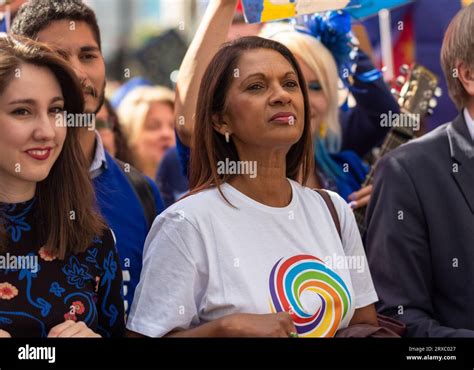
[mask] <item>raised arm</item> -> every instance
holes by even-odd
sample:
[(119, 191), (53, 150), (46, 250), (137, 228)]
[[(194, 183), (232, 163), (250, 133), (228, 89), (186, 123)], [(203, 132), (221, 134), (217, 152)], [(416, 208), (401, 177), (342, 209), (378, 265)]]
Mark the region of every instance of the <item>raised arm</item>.
[(364, 79), (364, 74), (375, 69), (374, 65), (366, 53), (360, 50), (359, 53), (357, 68), (354, 78), (354, 87), (357, 89), (352, 93), (357, 103), (355, 107), (345, 112), (341, 112), (340, 116), (343, 134), (342, 149), (354, 150), (359, 156), (363, 157), (374, 147), (380, 144), (390, 129), (381, 125), (381, 115), (389, 112), (396, 113), (400, 112), (399, 105), (392, 95), (388, 86), (381, 77), (373, 81), (368, 81)]
[(194, 124), (194, 117), (196, 108), (199, 89), (202, 77), (213, 56), (216, 54), (221, 44), (225, 42), (232, 22), (234, 12), (237, 4), (237, 0), (211, 0), (198, 29), (180, 67), (177, 84), (175, 109), (176, 125), (176, 130), (180, 140), (185, 145), (190, 147)]

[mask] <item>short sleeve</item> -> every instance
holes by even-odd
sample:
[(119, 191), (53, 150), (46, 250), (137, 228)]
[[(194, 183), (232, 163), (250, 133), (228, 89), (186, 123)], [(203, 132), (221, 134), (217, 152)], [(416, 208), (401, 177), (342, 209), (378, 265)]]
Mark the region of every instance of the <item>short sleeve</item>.
[(129, 330), (151, 337), (161, 337), (173, 331), (180, 330), (186, 330), (199, 324), (199, 309), (205, 289), (207, 276), (205, 264), (204, 244), (196, 227), (183, 217), (183, 211), (168, 211), (156, 219), (145, 244), (143, 266), (140, 281), (136, 290), (127, 326)]
[(355, 308), (361, 308), (376, 302), (378, 299), (369, 269), (367, 260), (360, 234), (353, 212), (347, 203), (336, 193), (328, 191), (335, 206), (340, 220), (343, 246), (348, 263), (352, 285), (355, 293)]

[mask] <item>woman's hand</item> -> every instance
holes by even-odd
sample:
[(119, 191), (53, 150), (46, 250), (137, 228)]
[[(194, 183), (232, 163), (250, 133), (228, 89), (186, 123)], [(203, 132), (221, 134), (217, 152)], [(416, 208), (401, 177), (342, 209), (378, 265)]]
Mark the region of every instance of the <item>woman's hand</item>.
[(51, 329), (48, 335), (49, 338), (72, 338), (70, 337), (83, 338), (87, 337), (94, 338), (100, 338), (101, 336), (93, 331), (89, 328), (87, 326), (84, 322), (77, 322), (70, 320), (68, 320), (58, 325), (57, 325)]
[(0, 338), (11, 338), (11, 335), (6, 331), (0, 329)]
[(369, 202), (373, 187), (372, 185), (368, 185), (353, 193), (349, 195), (348, 199), (351, 201), (350, 204), (351, 208), (354, 209), (362, 207), (367, 205)]
[(289, 338), (291, 334), (296, 335), (297, 332), (293, 322), (290, 316), (286, 311), (274, 314), (237, 314), (227, 316), (221, 319), (221, 326), (222, 336), (237, 337), (284, 337)]

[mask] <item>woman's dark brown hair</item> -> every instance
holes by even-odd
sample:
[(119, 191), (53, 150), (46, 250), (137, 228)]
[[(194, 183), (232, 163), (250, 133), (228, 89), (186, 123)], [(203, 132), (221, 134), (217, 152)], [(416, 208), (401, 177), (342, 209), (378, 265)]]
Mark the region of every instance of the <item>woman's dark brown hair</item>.
[(302, 184), (306, 183), (313, 166), (312, 144), (310, 130), (310, 108), (306, 86), (302, 72), (295, 58), (289, 49), (277, 42), (253, 36), (238, 39), (223, 46), (214, 57), (205, 72), (201, 83), (197, 105), (196, 118), (190, 164), (190, 184), (191, 194), (216, 185), (219, 190), (222, 183), (230, 180), (234, 175), (219, 175), (217, 171), (217, 163), (227, 158), (231, 161), (238, 161), (239, 157), (234, 142), (226, 143), (224, 136), (215, 130), (213, 126), (213, 115), (222, 116), (226, 105), (227, 94), (234, 78), (234, 72), (242, 55), (247, 51), (259, 49), (268, 49), (278, 52), (290, 63), (297, 74), (299, 85), (302, 90), (304, 101), (304, 131), (298, 142), (291, 146), (286, 157), (286, 174), (288, 178), (295, 180), (302, 174)]
[[(95, 236), (100, 236), (106, 224), (95, 210), (96, 204), (93, 186), (89, 177), (88, 168), (79, 141), (80, 131), (86, 128), (73, 128), (69, 127), (67, 133), (63, 147), (47, 178), (37, 184), (35, 197), (37, 204), (37, 220), (42, 223), (37, 228), (40, 240), (46, 241), (45, 249), (61, 259), (71, 253), (80, 253), (89, 247)], [(2, 94), (14, 77), (17, 70), (26, 64), (47, 68), (53, 73), (60, 85), (65, 103), (64, 110), (69, 114), (82, 114), (84, 110), (84, 103), (81, 86), (74, 73), (63, 59), (45, 45), (17, 36), (1, 36), (0, 41), (0, 94)], [(0, 252), (5, 252), (7, 244), (7, 235), (4, 226), (6, 221), (5, 216), (0, 213)]]

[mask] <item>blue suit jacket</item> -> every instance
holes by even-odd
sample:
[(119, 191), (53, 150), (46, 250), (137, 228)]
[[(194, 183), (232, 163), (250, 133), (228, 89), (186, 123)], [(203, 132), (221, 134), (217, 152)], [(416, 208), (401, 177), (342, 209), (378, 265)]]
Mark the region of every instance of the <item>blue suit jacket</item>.
[[(93, 181), (98, 205), (101, 213), (114, 233), (123, 273), (124, 293), (126, 312), (130, 309), (136, 287), (139, 281), (142, 265), (143, 248), (149, 229), (145, 214), (139, 199), (124, 172), (110, 155), (106, 153), (107, 168), (97, 177)], [(146, 177), (151, 186), (153, 192), (157, 214), (161, 213), (164, 208), (163, 203), (156, 185), (152, 180)]]

